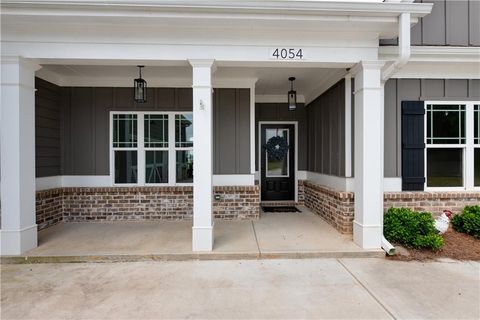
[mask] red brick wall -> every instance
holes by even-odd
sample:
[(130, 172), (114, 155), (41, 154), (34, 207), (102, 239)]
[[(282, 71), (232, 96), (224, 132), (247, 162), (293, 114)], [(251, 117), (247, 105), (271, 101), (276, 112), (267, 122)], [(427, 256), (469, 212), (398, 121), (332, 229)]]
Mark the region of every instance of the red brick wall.
[[(384, 195), (384, 211), (386, 211), (391, 207), (406, 207), (418, 211), (426, 211), (430, 212), (434, 215), (438, 215), (442, 213), (444, 209), (448, 209), (455, 213), (461, 212), (464, 207), (468, 205), (480, 205), (480, 192), (466, 192), (461, 191), (457, 192), (386, 192)], [(322, 217), (339, 231), (343, 233), (353, 233), (354, 206), (354, 193), (335, 191), (309, 181), (305, 181), (305, 205), (314, 212)]]
[(305, 180), (298, 180), (298, 204), (300, 205), (304, 205), (305, 203), (305, 185), (304, 187)]
[(305, 206), (325, 219), (329, 223), (342, 233), (353, 233), (354, 204), (354, 196), (353, 192), (345, 192), (335, 191), (309, 181), (304, 181)]
[(192, 187), (109, 187), (105, 188), (64, 188), (63, 192), (64, 194), (64, 220), (70, 222), (92, 221), (137, 220), (180, 220), (192, 218), (193, 198)]
[[(36, 199), (37, 222), (40, 231), (61, 221), (72, 222), (95, 221), (176, 220), (192, 219), (193, 210), (193, 187), (181, 186), (183, 187), (119, 187), (97, 188), (61, 188), (37, 192)], [(214, 193), (220, 195), (221, 199), (213, 204), (214, 217), (218, 219), (258, 219), (260, 214), (259, 205), (259, 186), (230, 186), (226, 187), (214, 187)]]
[[(40, 230), (51, 226), (61, 221), (163, 220), (180, 220), (192, 218), (193, 197), (192, 187), (111, 187), (107, 188), (72, 188), (54, 189), (36, 192), (36, 203), (37, 223)], [(343, 233), (353, 233), (354, 203), (354, 193), (335, 191), (319, 185), (310, 181), (299, 181), (299, 203), (302, 204), (302, 197), (305, 205), (314, 212), (322, 217), (339, 231)], [(480, 192), (387, 192), (384, 196), (384, 211), (391, 207), (408, 207), (418, 211), (428, 211), (438, 216), (445, 208), (451, 210), (455, 213), (459, 212), (467, 205), (480, 205)], [(215, 194), (219, 194), (222, 198), (213, 204), (214, 218), (219, 219), (258, 219), (260, 215), (260, 185), (249, 186), (215, 187)]]
[(440, 215), (444, 209), (448, 209), (455, 213), (461, 212), (464, 207), (468, 205), (480, 205), (480, 192), (475, 192), (459, 191), (457, 192), (386, 192), (384, 195), (384, 207), (385, 211), (392, 207), (407, 207), (417, 211), (427, 211), (432, 213), (435, 215)]
[(36, 193), (36, 221), (39, 230), (47, 228), (56, 224), (63, 220), (63, 194), (62, 189), (52, 189), (44, 191), (40, 191)]
[(234, 186), (214, 187), (214, 193), (221, 196), (221, 200), (214, 200), (213, 206), (214, 216), (217, 219), (258, 219), (260, 216), (260, 187), (256, 185), (254, 186)]

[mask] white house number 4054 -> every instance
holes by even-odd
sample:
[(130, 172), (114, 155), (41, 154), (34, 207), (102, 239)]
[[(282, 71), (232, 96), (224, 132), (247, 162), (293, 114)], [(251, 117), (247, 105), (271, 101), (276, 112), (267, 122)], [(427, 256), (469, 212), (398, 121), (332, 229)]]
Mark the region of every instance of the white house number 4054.
[(304, 59), (303, 51), (300, 47), (300, 49), (292, 48), (275, 48), (271, 50), (271, 59), (286, 60), (299, 60)]

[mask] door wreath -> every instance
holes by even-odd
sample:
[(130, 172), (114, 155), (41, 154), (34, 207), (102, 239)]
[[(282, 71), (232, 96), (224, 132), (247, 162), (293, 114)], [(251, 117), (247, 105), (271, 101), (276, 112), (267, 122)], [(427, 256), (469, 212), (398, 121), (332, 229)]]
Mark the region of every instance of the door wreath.
[(275, 161), (282, 160), (286, 157), (289, 150), (289, 146), (286, 138), (278, 136), (274, 136), (268, 140), (265, 146), (266, 152), (267, 150), (268, 160), (271, 161)]

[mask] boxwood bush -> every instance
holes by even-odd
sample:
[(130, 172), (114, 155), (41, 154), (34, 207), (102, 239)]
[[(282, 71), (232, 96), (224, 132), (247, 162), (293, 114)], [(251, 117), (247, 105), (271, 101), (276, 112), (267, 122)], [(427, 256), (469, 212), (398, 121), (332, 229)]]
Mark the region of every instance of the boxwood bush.
[(444, 242), (443, 237), (437, 233), (431, 213), (427, 212), (416, 212), (407, 208), (390, 208), (384, 216), (384, 235), (389, 242), (400, 244), (410, 248), (438, 250), (443, 246)]
[(480, 205), (474, 206), (466, 206), (461, 214), (455, 215), (452, 219), (452, 224), (454, 229), (459, 232), (466, 233), (473, 236), (478, 239), (480, 239)]

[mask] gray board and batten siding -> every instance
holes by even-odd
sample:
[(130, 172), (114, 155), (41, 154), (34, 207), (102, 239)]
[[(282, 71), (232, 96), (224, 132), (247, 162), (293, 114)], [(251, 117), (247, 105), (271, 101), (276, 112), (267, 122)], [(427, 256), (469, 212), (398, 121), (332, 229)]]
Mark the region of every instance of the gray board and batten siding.
[(308, 144), (307, 117), (307, 109), (303, 103), (298, 103), (296, 111), (289, 111), (287, 103), (255, 103), (255, 132), (256, 160), (255, 162), (257, 171), (259, 171), (258, 164), (259, 136), (258, 127), (259, 121), (297, 121), (298, 123), (297, 133), (298, 137), (298, 170), (307, 170), (307, 160), (308, 162), (307, 153)]
[(457, 101), (480, 100), (480, 80), (471, 80), (453, 79), (449, 80), (437, 79), (389, 79), (385, 85), (385, 116), (384, 165), (384, 169), (385, 177), (401, 177), (401, 156), (402, 152), (401, 147), (401, 107), (402, 101), (425, 101), (432, 100)]
[(35, 93), (35, 141), (36, 151), (35, 155), (36, 173), (37, 177), (55, 176), (61, 174), (60, 120), (61, 114), (62, 91), (60, 87), (38, 78), (35, 78), (35, 86), (37, 90)]
[[(134, 104), (131, 88), (61, 88), (37, 78), (36, 107), (36, 161), (37, 177), (60, 175), (109, 175), (109, 110), (153, 110), (190, 111), (192, 106), (191, 88), (165, 88), (149, 89), (149, 102), (145, 104)], [(345, 175), (344, 116), (344, 81), (342, 80), (335, 85), (307, 106), (300, 104), (296, 112), (289, 112), (285, 103), (256, 103), (256, 150), (258, 150), (258, 121), (298, 121), (299, 125), (299, 160), (298, 169), (327, 174), (341, 176)], [(404, 79), (390, 79), (385, 86), (385, 177), (401, 177), (401, 102), (420, 100), (480, 100), (480, 80)], [(250, 101), (248, 89), (216, 89), (214, 100), (214, 174), (249, 174), (250, 139), (249, 120)], [(352, 134), (354, 121), (352, 109)], [(228, 161), (222, 161), (223, 157), (228, 157)]]
[[(417, 46), (480, 46), (480, 1), (476, 0), (417, 0), (414, 2), (434, 3), (431, 13), (420, 20), (411, 30), (411, 44)], [(381, 40), (380, 45), (398, 45), (398, 39), (392, 39), (390, 40)]]
[(313, 101), (307, 106), (308, 128), (308, 171), (314, 172), (327, 175), (340, 176), (345, 176), (345, 80), (342, 79), (329, 89)]
[[(315, 172), (327, 175), (341, 176), (345, 176), (345, 81), (342, 79), (321, 95), (306, 106), (303, 104), (299, 103), (295, 111), (289, 111), (286, 103), (256, 103), (256, 150), (258, 150), (258, 125), (259, 121), (298, 121), (298, 169)], [(258, 151), (256, 157), (256, 165), (258, 171)]]
[[(60, 87), (37, 78), (36, 107), (36, 177), (42, 177), (60, 175), (109, 175), (109, 145), (110, 111), (192, 111), (192, 88), (148, 88), (148, 103), (134, 103), (132, 88), (92, 87)], [(213, 105), (214, 137), (214, 174), (250, 174), (250, 96), (249, 89), (222, 89), (214, 89)]]

